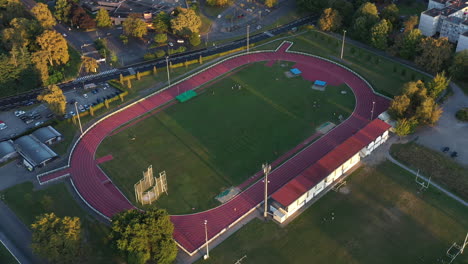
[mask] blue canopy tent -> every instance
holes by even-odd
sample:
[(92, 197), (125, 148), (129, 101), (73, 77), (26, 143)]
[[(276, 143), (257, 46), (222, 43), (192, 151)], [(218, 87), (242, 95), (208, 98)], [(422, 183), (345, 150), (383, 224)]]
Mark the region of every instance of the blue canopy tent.
[(295, 75), (300, 75), (302, 73), (299, 69), (295, 68), (294, 68), (290, 70), (291, 73)]

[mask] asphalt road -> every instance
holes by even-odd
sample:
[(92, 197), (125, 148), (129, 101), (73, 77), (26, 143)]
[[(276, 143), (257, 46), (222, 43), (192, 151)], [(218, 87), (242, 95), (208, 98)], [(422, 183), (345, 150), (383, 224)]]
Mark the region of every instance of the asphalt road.
[[(132, 67), (134, 71), (139, 71), (141, 72), (151, 70), (155, 66), (158, 68), (166, 66), (166, 59), (158, 59), (160, 60), (148, 61), (126, 66), (125, 68), (116, 69), (111, 72), (102, 72), (98, 74), (81, 77), (70, 82), (61, 84), (58, 86), (65, 92), (66, 92), (76, 87), (91, 83), (99, 83), (114, 79), (119, 78), (120, 74), (126, 76), (131, 74), (128, 69)], [(220, 46), (177, 54), (169, 58), (169, 61), (175, 64), (199, 58), (200, 56), (204, 57), (238, 48), (246, 45), (247, 40), (244, 38)], [(252, 44), (265, 40), (286, 32), (294, 28), (313, 22), (318, 18), (315, 17), (305, 17), (274, 29), (251, 36), (249, 40)], [(0, 111), (5, 111), (25, 104), (30, 101), (35, 101), (37, 96), (41, 92), (41, 88), (24, 94), (0, 99)], [(61, 26), (56, 26), (59, 32), (68, 30)], [(29, 7), (31, 0), (21, 0)]]

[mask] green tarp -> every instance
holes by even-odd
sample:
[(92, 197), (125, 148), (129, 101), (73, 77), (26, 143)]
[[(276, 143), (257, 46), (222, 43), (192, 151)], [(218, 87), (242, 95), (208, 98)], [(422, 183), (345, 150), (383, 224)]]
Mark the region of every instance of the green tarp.
[(185, 102), (196, 96), (198, 94), (194, 91), (192, 90), (188, 90), (190, 91), (187, 91), (177, 96), (176, 95), (176, 99), (180, 102)]

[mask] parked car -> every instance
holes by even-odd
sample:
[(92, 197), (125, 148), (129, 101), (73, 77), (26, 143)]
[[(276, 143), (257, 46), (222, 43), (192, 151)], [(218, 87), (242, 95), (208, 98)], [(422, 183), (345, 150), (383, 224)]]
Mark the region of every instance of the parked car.
[(445, 147), (442, 149), (443, 153), (447, 153), (450, 149), (449, 147)]
[(170, 42), (167, 44), (171, 47), (173, 47), (175, 45), (171, 42)]
[(46, 118), (50, 118), (54, 117), (54, 113), (49, 113), (46, 117)]
[(31, 124), (33, 121), (34, 123), (34, 119), (29, 119), (29, 118), (23, 121), (27, 124)]
[(42, 121), (38, 121), (40, 122), (37, 122), (33, 125), (36, 127), (40, 126), (41, 125), (45, 123)]
[(458, 153), (454, 151), (454, 152), (451, 153), (451, 157), (454, 158), (456, 158), (458, 155)]
[(37, 120), (41, 118), (41, 115), (37, 114), (31, 117), (35, 120)]
[(4, 130), (5, 129), (8, 127), (5, 122), (1, 121), (0, 122), (0, 130)]
[(84, 94), (83, 95), (84, 98), (88, 98), (88, 94), (86, 93)]
[(14, 112), (15, 116), (19, 117), (20, 116), (21, 116), (25, 114), (25, 111), (19, 110)]
[(29, 117), (25, 115), (20, 116), (19, 117), (22, 121), (26, 121), (24, 120), (29, 119)]

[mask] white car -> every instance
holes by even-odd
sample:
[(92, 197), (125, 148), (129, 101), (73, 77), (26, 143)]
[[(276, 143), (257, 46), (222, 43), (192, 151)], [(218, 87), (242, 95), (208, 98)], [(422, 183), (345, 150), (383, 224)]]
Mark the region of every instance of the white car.
[(172, 47), (175, 45), (171, 42), (169, 42), (168, 45)]
[(8, 126), (2, 121), (0, 121), (0, 130), (3, 130), (7, 128)]
[(83, 95), (84, 98), (88, 98), (88, 94), (86, 93), (84, 94)]
[(40, 126), (41, 125), (45, 123), (42, 121), (38, 121), (40, 122), (37, 122), (33, 125), (36, 127)]
[(14, 112), (15, 116), (19, 117), (20, 116), (25, 114), (25, 111), (19, 110)]

